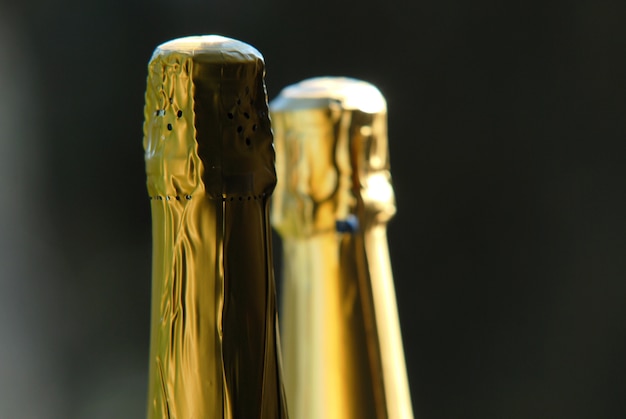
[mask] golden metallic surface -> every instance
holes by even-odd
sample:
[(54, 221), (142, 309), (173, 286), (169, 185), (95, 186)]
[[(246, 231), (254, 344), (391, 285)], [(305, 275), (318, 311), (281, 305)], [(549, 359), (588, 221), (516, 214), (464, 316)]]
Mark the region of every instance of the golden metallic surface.
[(413, 418), (386, 235), (386, 223), (395, 214), (395, 199), (390, 177), (386, 125), (386, 101), (373, 85), (358, 80), (342, 78), (315, 78), (287, 87), (270, 105), (277, 156), (278, 184), (272, 199), (271, 222), (283, 238), (284, 274), (281, 327), (286, 392), (291, 415), (299, 419), (408, 419)]
[(180, 38), (159, 46), (150, 61), (145, 104), (144, 142), (148, 189), (151, 200), (153, 227), (153, 278), (149, 380), (148, 419), (287, 418), (282, 382), (270, 234), (268, 201), (276, 182), (273, 147), (264, 81), (264, 63), (260, 52), (245, 43), (218, 36)]

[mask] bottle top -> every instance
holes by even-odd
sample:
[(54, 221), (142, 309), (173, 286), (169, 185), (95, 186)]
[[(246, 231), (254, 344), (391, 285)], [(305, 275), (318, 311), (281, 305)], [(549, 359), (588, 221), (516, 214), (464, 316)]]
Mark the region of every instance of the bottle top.
[(331, 102), (337, 102), (344, 110), (357, 110), (372, 114), (386, 111), (386, 102), (380, 91), (373, 85), (367, 82), (352, 78), (344, 77), (318, 77), (305, 80), (283, 89), (280, 94), (272, 103), (271, 107), (274, 112), (328, 107)]
[(155, 50), (151, 60), (152, 62), (158, 55), (167, 55), (171, 53), (184, 55), (185, 54), (198, 57), (203, 57), (205, 61), (210, 61), (218, 63), (227, 62), (245, 62), (257, 59), (263, 60), (262, 54), (255, 48), (248, 44), (238, 40), (218, 35), (204, 35), (202, 36), (192, 36), (180, 38), (168, 41), (158, 46)]
[(270, 105), (277, 153), (277, 171), (280, 179), (273, 197), (272, 222), (280, 233), (287, 236), (304, 236), (333, 231), (347, 233), (366, 228), (373, 223), (386, 222), (395, 212), (395, 201), (389, 169), (386, 118), (386, 102), (379, 90), (371, 84), (360, 80), (342, 77), (321, 77), (311, 79), (286, 87)]
[(231, 197), (252, 197), (271, 193), (275, 185), (274, 154), (264, 78), (265, 70), (262, 54), (253, 47), (243, 42), (215, 35), (180, 38), (167, 42), (156, 48), (148, 67), (144, 130), (144, 144), (149, 193), (151, 197), (166, 196), (190, 196), (201, 192), (213, 199), (225, 199)]

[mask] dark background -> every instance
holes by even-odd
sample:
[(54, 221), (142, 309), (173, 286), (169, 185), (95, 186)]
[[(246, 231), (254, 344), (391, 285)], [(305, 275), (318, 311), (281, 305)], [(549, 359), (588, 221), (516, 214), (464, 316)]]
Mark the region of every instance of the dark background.
[(241, 39), (257, 47), (265, 55), (270, 100), (286, 85), (317, 75), (347, 75), (377, 84), (388, 100), (390, 147), (398, 213), (389, 226), (390, 247), (414, 409), (418, 419), (626, 418), (626, 188), (626, 80), (626, 1), (501, 2), (492, 1), (318, 2), (197, 0), (171, 1), (1, 1), (0, 11), (0, 418), (144, 418), (147, 376), (151, 242), (142, 145), (143, 105), (147, 63), (155, 46), (167, 40), (186, 35), (216, 33)]

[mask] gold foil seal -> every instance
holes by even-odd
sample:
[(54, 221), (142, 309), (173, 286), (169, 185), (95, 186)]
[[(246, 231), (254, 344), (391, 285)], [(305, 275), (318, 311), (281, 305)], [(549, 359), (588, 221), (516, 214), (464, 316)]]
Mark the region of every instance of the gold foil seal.
[(377, 88), (367, 82), (346, 78), (314, 78), (285, 88), (270, 105), (277, 153), (277, 170), (279, 181), (272, 202), (272, 223), (283, 239), (284, 276), (281, 324), (286, 391), (291, 414), (298, 419), (408, 419), (413, 417), (386, 237), (386, 224), (395, 212), (395, 200), (390, 176), (386, 126), (386, 101)]
[(275, 184), (274, 155), (264, 80), (264, 61), (259, 51), (242, 42), (218, 36), (202, 36), (173, 40), (158, 47), (150, 60), (146, 94), (144, 140), (148, 192), (150, 196), (153, 225), (153, 275), (148, 414), (148, 419), (287, 418), (282, 384), (275, 301), (275, 288), (272, 267), (268, 201)]

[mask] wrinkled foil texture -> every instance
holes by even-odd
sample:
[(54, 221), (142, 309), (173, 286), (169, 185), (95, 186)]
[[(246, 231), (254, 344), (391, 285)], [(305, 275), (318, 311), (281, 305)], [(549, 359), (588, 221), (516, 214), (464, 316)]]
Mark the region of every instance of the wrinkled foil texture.
[(283, 242), (284, 277), (282, 287), (281, 329), (286, 391), (291, 416), (300, 419), (408, 419), (413, 418), (386, 235), (386, 223), (395, 214), (395, 200), (389, 168), (385, 99), (374, 85), (350, 78), (314, 78), (286, 87), (270, 105), (277, 156), (278, 185), (273, 197), (271, 219)]
[(153, 246), (153, 279), (148, 404), (148, 419), (287, 418), (281, 377), (269, 217), (269, 198), (275, 186), (274, 154), (264, 81), (264, 60), (257, 50), (242, 42), (218, 36), (203, 36), (177, 39), (159, 46), (150, 60), (145, 99), (144, 143), (148, 193), (151, 199)]

